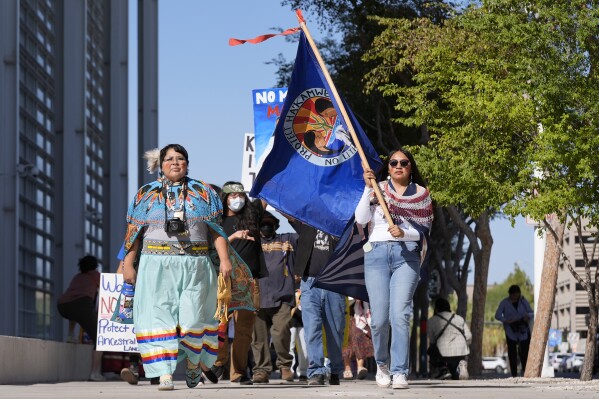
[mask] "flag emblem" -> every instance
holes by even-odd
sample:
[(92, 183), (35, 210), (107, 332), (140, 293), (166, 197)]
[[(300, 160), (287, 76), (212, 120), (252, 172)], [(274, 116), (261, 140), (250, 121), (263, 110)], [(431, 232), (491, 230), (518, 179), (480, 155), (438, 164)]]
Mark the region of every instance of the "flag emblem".
[(317, 166), (336, 166), (352, 158), (358, 152), (344, 126), (325, 88), (310, 88), (303, 91), (293, 99), (288, 111), (284, 116), (283, 123), (284, 134), (288, 142), (303, 159)]

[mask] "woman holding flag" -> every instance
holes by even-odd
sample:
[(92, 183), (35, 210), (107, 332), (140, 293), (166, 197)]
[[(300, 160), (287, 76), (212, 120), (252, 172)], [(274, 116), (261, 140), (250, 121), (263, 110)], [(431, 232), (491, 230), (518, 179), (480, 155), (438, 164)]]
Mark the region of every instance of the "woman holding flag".
[[(364, 172), (366, 187), (355, 213), (355, 222), (364, 225), (369, 224), (369, 240), (364, 246), (365, 283), (370, 300), (372, 337), (377, 367), (376, 381), (379, 386), (397, 389), (408, 388), (407, 376), (409, 372), (409, 326), (412, 309), (413, 296), (419, 280), (421, 262), (424, 258), (430, 228), (433, 218), (432, 203), (413, 156), (406, 150), (401, 148), (390, 153), (388, 167), (389, 179), (378, 183), (383, 197), (394, 224), (389, 227), (384, 212), (375, 195), (372, 184), (376, 177), (372, 169), (366, 168)], [(390, 327), (393, 331), (389, 352), (389, 341)]]

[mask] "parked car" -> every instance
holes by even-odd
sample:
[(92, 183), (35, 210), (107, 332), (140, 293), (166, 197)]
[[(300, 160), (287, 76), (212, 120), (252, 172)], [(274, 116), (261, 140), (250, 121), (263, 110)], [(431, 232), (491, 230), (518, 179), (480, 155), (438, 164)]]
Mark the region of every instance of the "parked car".
[(571, 371), (576, 372), (580, 372), (584, 362), (584, 353), (573, 353), (571, 357)]
[(499, 357), (483, 357), (482, 361), (483, 365), (483, 370), (493, 371), (497, 373), (503, 373), (507, 372), (507, 363), (503, 358)]
[(573, 355), (569, 354), (568, 355), (562, 358), (559, 365), (558, 370), (560, 372), (570, 372), (572, 368), (572, 356)]
[(568, 354), (568, 356), (562, 359), (559, 367), (559, 371), (564, 372), (579, 372), (584, 362), (584, 353), (571, 353), (573, 354)]
[(555, 372), (562, 371), (560, 366), (562, 362), (563, 359), (570, 357), (570, 353), (551, 353), (550, 356), (549, 361)]

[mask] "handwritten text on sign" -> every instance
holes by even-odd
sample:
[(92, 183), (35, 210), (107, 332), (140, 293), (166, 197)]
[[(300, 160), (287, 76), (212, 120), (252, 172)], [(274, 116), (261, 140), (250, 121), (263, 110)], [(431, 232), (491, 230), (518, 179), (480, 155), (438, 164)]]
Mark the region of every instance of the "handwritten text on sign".
[(123, 282), (123, 278), (122, 274), (108, 273), (101, 273), (101, 279), (99, 297), (98, 322), (97, 335), (97, 351), (103, 351), (126, 352), (138, 352), (138, 347), (135, 335), (134, 324), (120, 324), (110, 320), (118, 303), (118, 298), (120, 294)]

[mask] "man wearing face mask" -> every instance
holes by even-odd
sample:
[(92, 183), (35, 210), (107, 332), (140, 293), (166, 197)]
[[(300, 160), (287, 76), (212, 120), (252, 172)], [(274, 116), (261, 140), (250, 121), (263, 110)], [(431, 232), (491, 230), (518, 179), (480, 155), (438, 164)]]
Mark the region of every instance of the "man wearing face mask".
[(279, 224), (279, 220), (269, 212), (265, 210), (261, 223), (260, 231), (262, 248), (269, 276), (259, 279), (260, 291), (260, 306), (254, 326), (252, 349), (255, 362), (253, 369), (253, 383), (258, 384), (264, 384), (269, 382), (269, 377), (273, 369), (270, 351), (270, 345), (271, 339), (277, 355), (276, 362), (276, 368), (280, 370), (282, 380), (289, 382), (295, 380), (291, 369), (293, 358), (289, 351), (290, 343), (290, 330), (291, 310), (294, 304), (294, 285), (293, 270), (294, 250), (298, 235), (294, 233), (276, 234)]
[[(260, 239), (260, 223), (266, 204), (259, 200), (249, 201), (242, 184), (238, 182), (230, 181), (224, 184), (220, 195), (223, 206), (223, 215), (222, 226), (224, 231), (228, 236), (230, 243), (249, 268), (254, 279), (259, 279), (268, 275)], [(253, 310), (237, 309), (230, 317), (234, 322), (234, 334), (233, 341), (230, 346), (230, 381), (242, 385), (252, 385), (252, 380), (247, 375), (248, 356), (252, 339), (253, 330), (256, 314)], [(227, 342), (219, 348), (217, 359), (211, 370), (219, 377), (223, 374), (224, 366), (229, 358), (229, 346)], [(257, 297), (254, 302), (259, 302)]]

